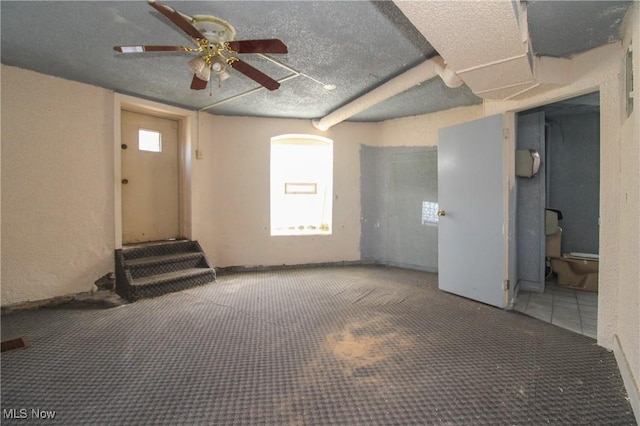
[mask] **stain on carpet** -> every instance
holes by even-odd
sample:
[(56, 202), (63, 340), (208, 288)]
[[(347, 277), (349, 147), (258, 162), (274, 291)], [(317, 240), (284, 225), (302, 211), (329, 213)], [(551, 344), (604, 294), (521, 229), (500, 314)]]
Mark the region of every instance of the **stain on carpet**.
[(383, 316), (371, 321), (346, 323), (341, 331), (328, 334), (326, 338), (326, 348), (333, 357), (342, 364), (343, 370), (346, 376), (375, 381), (379, 380), (382, 374), (388, 374), (390, 370), (386, 369), (386, 364), (390, 364), (394, 357), (411, 348), (413, 344), (407, 336), (398, 331), (390, 331), (382, 326), (386, 320)]

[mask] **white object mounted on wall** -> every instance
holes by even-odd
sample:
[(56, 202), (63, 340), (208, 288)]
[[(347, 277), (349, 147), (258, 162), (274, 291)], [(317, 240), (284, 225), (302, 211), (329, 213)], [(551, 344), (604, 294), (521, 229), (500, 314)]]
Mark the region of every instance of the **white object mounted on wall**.
[(532, 178), (536, 176), (539, 170), (541, 162), (540, 155), (536, 150), (530, 149), (525, 149), (521, 150), (517, 150), (515, 157), (515, 174), (519, 177)]

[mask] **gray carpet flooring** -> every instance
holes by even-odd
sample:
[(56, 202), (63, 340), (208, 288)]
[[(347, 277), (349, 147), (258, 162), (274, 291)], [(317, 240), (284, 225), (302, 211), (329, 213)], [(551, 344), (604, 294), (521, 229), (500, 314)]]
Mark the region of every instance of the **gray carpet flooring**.
[(1, 354), (3, 424), (45, 424), (38, 416), (56, 414), (46, 424), (156, 424), (183, 425), (198, 424), (379, 425), (432, 424), (459, 425), (600, 424), (631, 425), (635, 423), (613, 355), (590, 338), (514, 312), (504, 311), (439, 291), (436, 274), (371, 265), (221, 274), (216, 283), (117, 307), (77, 303), (2, 316), (2, 340), (26, 335), (31, 347)]

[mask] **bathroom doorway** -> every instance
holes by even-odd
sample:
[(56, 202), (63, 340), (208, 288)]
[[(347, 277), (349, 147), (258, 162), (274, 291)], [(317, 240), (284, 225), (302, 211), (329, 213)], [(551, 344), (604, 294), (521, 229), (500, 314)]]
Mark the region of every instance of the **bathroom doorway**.
[(599, 92), (597, 92), (518, 113), (517, 118), (517, 150), (535, 150), (541, 157), (539, 172), (533, 177), (517, 177), (516, 194), (517, 276), (514, 309), (534, 317), (595, 338), (597, 322), (597, 276), (599, 245), (600, 133)]

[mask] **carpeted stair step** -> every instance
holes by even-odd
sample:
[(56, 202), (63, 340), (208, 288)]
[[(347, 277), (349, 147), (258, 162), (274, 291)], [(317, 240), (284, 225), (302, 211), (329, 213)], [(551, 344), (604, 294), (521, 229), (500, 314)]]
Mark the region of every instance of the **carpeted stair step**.
[(209, 268), (189, 268), (191, 269), (180, 270), (156, 275), (148, 276), (132, 280), (130, 300), (137, 300), (142, 298), (155, 297), (168, 293), (179, 291), (199, 285), (214, 281), (216, 277), (213, 269)]
[(168, 255), (179, 253), (192, 252), (202, 252), (197, 241), (185, 240), (177, 240), (158, 243), (150, 243), (131, 246), (123, 248), (122, 253), (125, 260), (130, 260), (148, 257)]
[(186, 253), (179, 253), (139, 258), (124, 261), (125, 268), (129, 270), (133, 279), (177, 271), (194, 268), (208, 268), (203, 252), (188, 252)]

